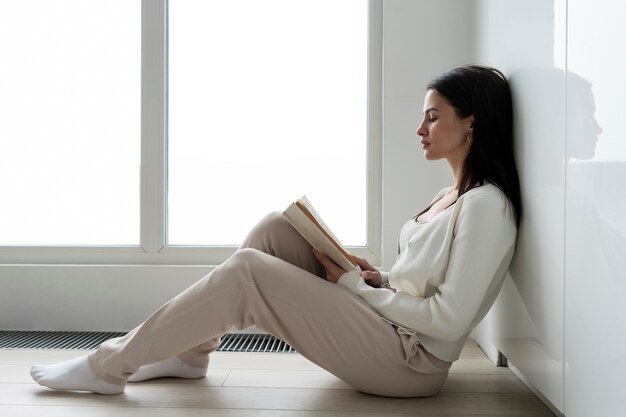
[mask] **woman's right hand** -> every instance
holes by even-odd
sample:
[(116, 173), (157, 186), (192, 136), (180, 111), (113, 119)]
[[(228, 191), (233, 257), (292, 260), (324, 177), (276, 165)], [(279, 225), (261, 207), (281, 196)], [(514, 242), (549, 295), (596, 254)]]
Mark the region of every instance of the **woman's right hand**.
[(349, 255), (352, 259), (361, 269), (361, 277), (364, 278), (365, 282), (369, 285), (376, 288), (380, 288), (382, 284), (382, 278), (380, 272), (369, 263), (366, 259), (362, 258), (353, 255)]

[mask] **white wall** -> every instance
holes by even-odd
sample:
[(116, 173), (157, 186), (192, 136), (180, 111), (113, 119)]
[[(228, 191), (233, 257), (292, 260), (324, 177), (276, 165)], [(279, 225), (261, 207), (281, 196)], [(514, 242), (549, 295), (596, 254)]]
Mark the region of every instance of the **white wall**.
[[(73, 266), (51, 265), (32, 266), (25, 268), (19, 265), (9, 265), (0, 269), (0, 329), (39, 330), (82, 330), (105, 331), (128, 331), (145, 319), (149, 314), (170, 298), (209, 272), (210, 268), (197, 266), (130, 266), (126, 265), (108, 266), (96, 265), (92, 266), (84, 265)], [(103, 280), (103, 269), (107, 279)]]
[(626, 44), (626, 31), (621, 20), (626, 10), (622, 4), (607, 0), (592, 3), (581, 0), (478, 0), (476, 4), (477, 58), (484, 63), (502, 68), (509, 77), (514, 94), (517, 149), (526, 214), (520, 233), (516, 255), (511, 269), (512, 281), (506, 283), (494, 307), (474, 334), (487, 351), (501, 350), (509, 360), (510, 366), (557, 411), (569, 416), (620, 416), (626, 414), (625, 354), (626, 280), (626, 195), (623, 191), (623, 180), (626, 176), (626, 144), (623, 132), (623, 98), (626, 93), (626, 59), (621, 52)]
[(626, 285), (626, 193), (623, 188), (626, 177), (626, 136), (624, 132), (624, 98), (626, 94), (626, 28), (623, 22), (626, 6), (623, 2), (568, 0), (567, 110), (566, 219), (565, 264), (565, 414), (569, 417), (626, 415)]
[[(437, 1), (385, 0), (383, 14), (384, 38), (383, 79), (383, 143), (382, 152), (383, 214), (382, 235), (383, 267), (388, 270), (395, 260), (398, 229), (405, 221), (424, 207), (439, 190), (450, 183), (451, 179), (446, 162), (425, 163), (415, 132), (421, 117), (426, 84), (435, 76), (455, 66), (466, 63), (471, 55), (471, 21), (468, 17), (470, 3), (453, 0)], [(20, 265), (0, 265), (0, 329), (93, 330), (130, 330), (158, 306), (210, 271), (213, 267), (176, 265), (169, 266), (117, 265), (105, 267), (94, 265), (45, 265), (26, 268)]]
[(423, 103), (427, 83), (436, 76), (454, 67), (468, 63), (472, 53), (470, 2), (454, 0), (437, 1), (385, 0), (383, 11), (384, 20), (383, 101), (383, 270), (389, 270), (397, 257), (397, 236), (402, 225), (426, 206), (440, 189), (451, 184), (452, 180), (449, 167), (445, 161), (429, 162), (424, 160), (416, 131), (422, 117)]

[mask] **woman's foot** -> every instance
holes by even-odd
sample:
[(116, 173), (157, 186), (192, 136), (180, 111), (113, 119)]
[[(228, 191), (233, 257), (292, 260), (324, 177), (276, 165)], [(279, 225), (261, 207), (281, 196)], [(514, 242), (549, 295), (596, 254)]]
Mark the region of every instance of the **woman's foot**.
[(89, 364), (87, 356), (83, 356), (74, 359), (50, 365), (33, 365), (30, 372), (34, 381), (43, 386), (57, 390), (65, 390), (88, 391), (100, 394), (121, 394), (124, 390), (126, 385), (119, 385), (110, 383), (98, 378), (92, 370)]
[(182, 361), (177, 357), (175, 356), (163, 361), (143, 366), (135, 373), (129, 377), (128, 382), (139, 382), (157, 378), (168, 377), (195, 379), (205, 377), (207, 372), (207, 368), (202, 368), (194, 367)]

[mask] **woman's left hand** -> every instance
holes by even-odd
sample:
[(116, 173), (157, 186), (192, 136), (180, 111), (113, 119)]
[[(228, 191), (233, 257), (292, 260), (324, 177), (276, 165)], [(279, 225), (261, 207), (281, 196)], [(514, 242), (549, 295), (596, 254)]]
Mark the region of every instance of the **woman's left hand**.
[(337, 283), (339, 279), (346, 271), (340, 267), (325, 254), (313, 249), (314, 255), (324, 267), (326, 271), (326, 280), (332, 282)]

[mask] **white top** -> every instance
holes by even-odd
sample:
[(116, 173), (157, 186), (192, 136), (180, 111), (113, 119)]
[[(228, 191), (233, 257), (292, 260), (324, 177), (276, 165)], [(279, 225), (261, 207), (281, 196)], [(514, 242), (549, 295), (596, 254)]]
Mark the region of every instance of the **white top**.
[[(385, 319), (397, 325), (401, 331), (415, 334), (419, 342), (431, 353), (442, 360), (452, 362), (457, 359), (471, 330), (479, 323), (491, 307), (502, 285), (514, 252), (517, 230), (511, 207), (502, 190), (488, 183), (465, 193), (453, 204), (428, 221), (407, 223), (413, 230), (405, 245), (401, 243), (399, 256), (388, 274), (383, 274), (384, 279), (396, 292), (383, 288), (374, 288), (366, 284), (358, 271), (346, 272), (337, 283), (348, 288), (365, 300)], [(445, 188), (432, 200), (437, 201), (444, 194)], [(399, 234), (406, 239), (408, 230)]]
[(415, 217), (404, 223), (406, 224), (402, 227), (398, 237), (398, 254), (399, 254), (406, 249), (412, 237), (425, 222), (421, 221), (417, 221)]

